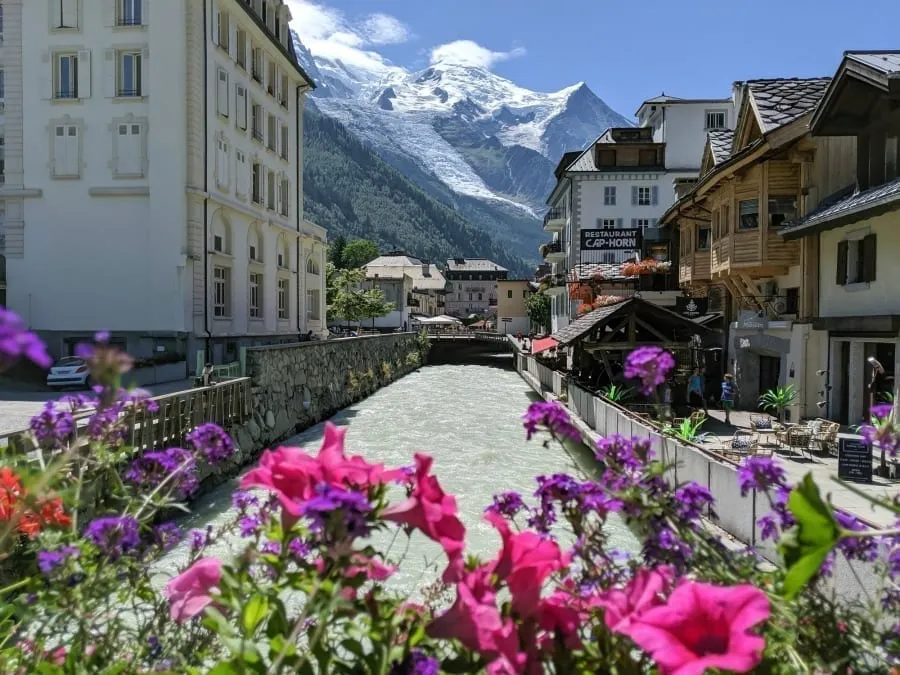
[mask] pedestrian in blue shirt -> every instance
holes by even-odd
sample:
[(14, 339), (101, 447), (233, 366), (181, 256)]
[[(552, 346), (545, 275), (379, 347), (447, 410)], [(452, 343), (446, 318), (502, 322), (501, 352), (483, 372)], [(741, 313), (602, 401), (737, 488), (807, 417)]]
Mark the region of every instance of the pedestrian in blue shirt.
[(721, 384), (721, 403), (725, 413), (725, 423), (730, 425), (730, 411), (734, 408), (734, 404), (736, 391), (736, 386), (730, 373), (726, 373)]

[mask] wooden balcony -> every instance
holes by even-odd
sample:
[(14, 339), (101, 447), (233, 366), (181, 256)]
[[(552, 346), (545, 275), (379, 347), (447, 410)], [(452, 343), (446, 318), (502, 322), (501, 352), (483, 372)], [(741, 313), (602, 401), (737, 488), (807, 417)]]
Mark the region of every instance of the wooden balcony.
[(680, 285), (692, 285), (703, 282), (708, 282), (711, 278), (711, 252), (708, 250), (697, 251), (681, 256), (679, 263), (678, 281)]
[(800, 263), (800, 249), (798, 241), (785, 241), (779, 237), (775, 228), (770, 228), (766, 231), (762, 229), (734, 233), (718, 239), (712, 245), (710, 269), (712, 277), (727, 276), (738, 271), (752, 278), (760, 278), (787, 274), (790, 267)]

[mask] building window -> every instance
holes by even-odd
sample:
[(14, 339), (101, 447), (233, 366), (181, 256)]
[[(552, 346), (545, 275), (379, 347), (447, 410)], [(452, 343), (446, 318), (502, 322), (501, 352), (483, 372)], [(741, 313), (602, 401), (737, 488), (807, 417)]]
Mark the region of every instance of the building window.
[(768, 200), (768, 214), (770, 227), (779, 227), (786, 222), (790, 222), (797, 217), (797, 200), (793, 197), (773, 197)]
[(263, 130), (262, 126), (263, 122), (263, 113), (261, 105), (253, 103), (251, 107), (251, 115), (252, 135), (255, 140), (262, 142), (263, 138)]
[(289, 288), (290, 280), (283, 278), (278, 280), (278, 319), (285, 320), (289, 319)]
[(306, 312), (308, 321), (317, 321), (321, 319), (320, 308), (320, 292), (317, 288), (311, 290), (307, 290), (307, 305)]
[(262, 204), (262, 182), (263, 178), (261, 165), (257, 162), (254, 162), (252, 166), (252, 194), (251, 198), (254, 203), (258, 204)]
[(221, 266), (213, 266), (214, 292), (214, 317), (219, 318), (226, 318), (231, 316), (231, 272), (230, 268)]
[(840, 241), (838, 245), (837, 258), (836, 283), (841, 286), (859, 283), (868, 283), (876, 280), (876, 234), (870, 234), (860, 239)]
[(61, 99), (74, 99), (78, 98), (78, 69), (78, 55), (74, 53), (56, 54), (54, 65), (55, 71), (54, 75), (55, 87), (54, 98)]
[(280, 155), (286, 162), (289, 158), (289, 127), (283, 123), (281, 126), (281, 132)]
[[(5, 95), (5, 71), (2, 69), (0, 69), (0, 111), (3, 111), (4, 107)], [(0, 32), (0, 42), (2, 42), (2, 32)]]
[(656, 205), (658, 201), (658, 186), (649, 187), (633, 186), (632, 191), (632, 206), (647, 206)]
[(314, 258), (311, 257), (307, 259), (306, 267), (306, 271), (308, 274), (319, 275), (319, 268), (318, 264)]
[(266, 177), (267, 199), (266, 205), (268, 209), (273, 211), (276, 210), (276, 184), (274, 171), (269, 170)]
[(252, 49), (252, 78), (260, 83), (262, 82), (263, 60), (262, 48), (256, 47)]
[(799, 287), (785, 288), (785, 314), (795, 315), (799, 314)]
[(56, 30), (67, 29), (78, 29), (78, 0), (51, 0), (51, 27)]
[(599, 149), (597, 155), (597, 162), (600, 167), (614, 167), (616, 164), (616, 151), (613, 149)]
[(218, 234), (213, 236), (213, 251), (219, 253), (223, 253), (223, 237)]
[(242, 29), (238, 28), (236, 32), (236, 62), (238, 66), (245, 70), (246, 70), (247, 38), (247, 33)]
[(274, 97), (276, 92), (277, 72), (276, 64), (273, 60), (269, 60), (267, 64), (267, 93)]
[(701, 251), (708, 251), (710, 248), (710, 244), (711, 228), (700, 226), (697, 231), (697, 243), (696, 250)]
[(739, 229), (743, 231), (756, 230), (759, 226), (759, 204), (756, 198), (751, 200), (741, 200), (739, 203)]
[(274, 115), (268, 113), (267, 120), (267, 148), (272, 151), (276, 151), (277, 139), (277, 121)]
[(604, 186), (604, 205), (611, 206), (616, 205), (616, 186)]
[(711, 110), (705, 112), (705, 130), (711, 130), (726, 129), (726, 111), (716, 110)]
[(76, 125), (67, 124), (54, 126), (53, 159), (53, 176), (58, 177), (78, 177), (80, 173), (80, 128)]
[(890, 136), (886, 138), (885, 155), (885, 181), (891, 181), (898, 177), (898, 137), (894, 136)]
[(217, 139), (216, 177), (218, 186), (226, 189), (229, 185), (230, 179), (229, 173), (230, 161), (228, 140), (221, 134)]
[(142, 0), (119, 0), (117, 8), (117, 25), (122, 26), (140, 26), (142, 23)]
[(236, 125), (241, 131), (246, 131), (247, 127), (247, 87), (241, 84), (236, 84)]
[(229, 111), (229, 79), (228, 72), (223, 68), (218, 68), (217, 87), (217, 113), (222, 116), (228, 117)]
[(0, 185), (5, 184), (5, 137), (2, 135), (0, 135)]
[(650, 227), (651, 223), (650, 219), (642, 218), (634, 218), (631, 220), (633, 228), (639, 228), (643, 229), (649, 227)]
[(217, 19), (216, 34), (216, 43), (222, 48), (227, 51), (229, 50), (230, 28), (228, 14), (220, 10), (216, 15)]
[(145, 149), (143, 129), (143, 125), (139, 123), (129, 123), (120, 123), (116, 125), (115, 152), (115, 172), (118, 177), (142, 177), (145, 173)]
[(288, 178), (285, 177), (281, 179), (280, 186), (281, 195), (280, 196), (280, 214), (285, 217), (289, 216), (290, 196), (290, 183)]
[(616, 219), (610, 218), (606, 218), (600, 219), (598, 223), (601, 229), (615, 229), (617, 223)]
[(508, 290), (507, 295), (508, 299), (512, 299), (513, 295), (513, 291), (512, 290)]
[(138, 97), (142, 96), (142, 56), (141, 52), (120, 52), (118, 59), (119, 66), (118, 71), (118, 84), (116, 94), (119, 97)]
[(289, 82), (289, 76), (285, 73), (281, 73), (280, 101), (281, 104), (286, 110), (289, 106), (288, 100)]
[(262, 281), (262, 275), (258, 273), (249, 273), (249, 296), (248, 305), (250, 318), (255, 319), (261, 318), (261, 303)]
[(247, 184), (249, 176), (247, 169), (247, 159), (245, 151), (235, 148), (236, 166), (236, 192), (241, 197), (246, 198), (248, 190)]

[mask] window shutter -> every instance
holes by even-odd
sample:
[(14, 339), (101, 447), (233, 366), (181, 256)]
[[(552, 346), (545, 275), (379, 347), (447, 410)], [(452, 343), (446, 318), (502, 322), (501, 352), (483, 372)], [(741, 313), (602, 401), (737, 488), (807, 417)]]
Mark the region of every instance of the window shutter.
[(54, 94), (54, 88), (53, 75), (55, 64), (50, 51), (48, 50), (43, 55), (42, 61), (43, 61), (44, 74), (40, 79), (41, 98), (44, 100), (52, 99)]
[(863, 259), (863, 281), (868, 282), (876, 281), (876, 234), (869, 234), (862, 239), (861, 248)]
[(141, 0), (140, 13), (140, 24), (144, 26), (149, 25), (149, 17), (150, 7), (152, 0)]
[(850, 242), (846, 241), (842, 241), (838, 243), (837, 253), (836, 274), (836, 284), (840, 286), (846, 285), (847, 279), (848, 247)]
[(246, 130), (247, 126), (246, 118), (247, 114), (246, 89), (242, 84), (236, 84), (236, 123), (237, 127), (243, 130)]
[(61, 25), (61, 6), (58, 0), (48, 0), (48, 13), (49, 29), (55, 29)]
[(104, 53), (103, 91), (104, 98), (112, 98), (116, 96), (116, 89), (117, 67), (116, 53), (114, 49), (107, 49)]
[(83, 99), (87, 99), (91, 97), (91, 52), (87, 50), (78, 51), (77, 75), (78, 73), (78, 86), (77, 97)]
[(632, 218), (631, 221), (631, 226), (632, 228), (636, 228), (637, 226), (637, 220), (636, 218)]
[(117, 12), (117, 4), (121, 4), (121, 0), (104, 0), (103, 8), (105, 20), (105, 25), (110, 26), (116, 25), (118, 19)]
[(212, 42), (218, 46), (219, 42), (218, 37), (221, 18), (221, 13), (217, 2), (213, 2), (213, 9), (211, 19), (212, 23), (211, 30)]
[(150, 56), (149, 52), (149, 48), (144, 48), (141, 53), (140, 75), (141, 79), (140, 84), (140, 92), (141, 96), (147, 96), (149, 93), (149, 70), (150, 66), (149, 61)]
[(62, 0), (61, 4), (62, 8), (62, 25), (69, 28), (78, 28), (78, 0)]
[(66, 137), (66, 153), (65, 157), (67, 170), (65, 171), (69, 175), (79, 175), (80, 171), (79, 158), (80, 160), (79, 145), (79, 128), (73, 125), (67, 126)]
[(229, 55), (236, 60), (238, 47), (237, 44), (237, 24), (233, 17), (229, 24)]
[(623, 226), (623, 218), (617, 218), (616, 221), (616, 227), (621, 229)]
[(637, 206), (638, 204), (638, 198), (639, 190), (638, 186), (632, 186), (632, 206)]
[(651, 205), (655, 206), (658, 205), (659, 194), (659, 190), (658, 186), (653, 186), (651, 189)]
[(658, 220), (657, 218), (653, 218), (651, 219), (650, 220), (650, 227), (656, 228), (658, 225)]
[(220, 68), (217, 74), (217, 113), (226, 117), (228, 114), (228, 100), (229, 96), (228, 85), (228, 72)]
[(53, 156), (52, 169), (54, 175), (62, 175), (66, 165), (65, 161), (66, 139), (65, 140), (66, 127), (62, 126), (57, 126), (52, 128)]

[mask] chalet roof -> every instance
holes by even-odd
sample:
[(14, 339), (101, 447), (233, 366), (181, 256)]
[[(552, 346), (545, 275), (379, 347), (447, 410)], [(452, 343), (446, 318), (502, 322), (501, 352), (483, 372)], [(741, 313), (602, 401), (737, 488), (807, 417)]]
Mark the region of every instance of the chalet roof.
[(509, 270), (487, 259), (473, 258), (465, 259), (461, 257), (456, 259), (447, 259), (448, 270), (454, 272), (491, 272), (495, 271), (500, 272), (505, 272)]
[(380, 256), (366, 264), (364, 267), (407, 266), (420, 266), (424, 263), (417, 258), (403, 254), (401, 255), (393, 255), (389, 254)]
[(795, 78), (750, 80), (745, 83), (752, 98), (763, 135), (789, 123), (814, 109), (825, 92), (832, 78)]
[(628, 279), (622, 275), (621, 270), (624, 263), (578, 263), (573, 266), (573, 276), (580, 281), (586, 281), (592, 279), (593, 275), (597, 273), (601, 274), (604, 280), (612, 280), (617, 278)]
[(446, 279), (438, 268), (432, 264), (427, 265), (427, 274), (424, 268), (426, 266), (419, 259), (404, 255), (400, 256), (381, 256), (364, 266), (367, 278), (371, 279), (377, 276), (382, 279), (400, 279), (405, 275), (413, 281), (413, 290), (443, 290), (446, 285)]
[(779, 231), (780, 235), (788, 240), (795, 239), (874, 215), (873, 211), (883, 212), (900, 209), (900, 178), (879, 186), (862, 192), (855, 192), (855, 186), (850, 186), (828, 197), (813, 211), (804, 217), (788, 224)]
[(555, 333), (551, 337), (564, 345), (576, 341), (598, 326), (617, 314), (634, 299), (624, 299), (620, 302), (601, 307), (586, 314), (572, 322)]
[(731, 156), (734, 134), (734, 130), (720, 129), (718, 130), (712, 130), (708, 131), (708, 139), (712, 153), (714, 165), (717, 165), (725, 161)]
[(577, 151), (565, 152), (554, 171), (555, 178), (556, 177), (558, 181), (561, 176), (582, 153), (584, 151), (581, 150)]
[(845, 55), (847, 59), (852, 60), (888, 75), (900, 75), (900, 52), (896, 51), (846, 51)]
[[(600, 170), (595, 163), (595, 155), (594, 148), (597, 144), (606, 145), (614, 145), (618, 142), (613, 138), (612, 133), (614, 130), (623, 129), (631, 131), (643, 127), (609, 127), (593, 142), (584, 150), (580, 154), (577, 160), (570, 164), (566, 172), (592, 172)], [(649, 170), (641, 167), (628, 167), (629, 173)], [(656, 168), (652, 172), (659, 172)]]

